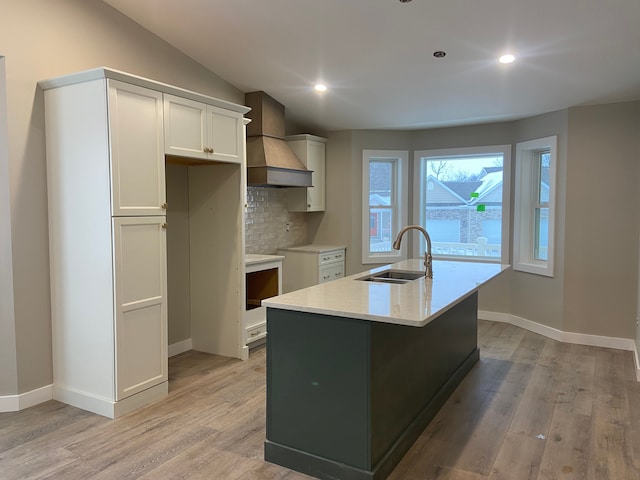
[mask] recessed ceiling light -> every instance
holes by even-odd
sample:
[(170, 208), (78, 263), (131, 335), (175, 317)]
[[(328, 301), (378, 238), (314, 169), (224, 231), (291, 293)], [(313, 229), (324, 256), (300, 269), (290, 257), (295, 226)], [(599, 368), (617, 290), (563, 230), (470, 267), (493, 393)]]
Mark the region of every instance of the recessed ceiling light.
[(498, 61), (501, 63), (506, 64), (511, 63), (515, 60), (515, 56), (510, 54), (506, 54), (499, 57)]
[(327, 90), (327, 86), (323, 84), (319, 83), (314, 86), (315, 91), (320, 92), (326, 92)]

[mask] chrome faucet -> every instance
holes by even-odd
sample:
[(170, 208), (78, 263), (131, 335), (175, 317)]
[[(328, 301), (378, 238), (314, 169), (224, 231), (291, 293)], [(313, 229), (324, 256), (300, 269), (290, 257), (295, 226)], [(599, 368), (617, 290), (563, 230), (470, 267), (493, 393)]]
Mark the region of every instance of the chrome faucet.
[(405, 233), (409, 230), (413, 229), (418, 230), (423, 233), (426, 241), (426, 250), (424, 259), (425, 271), (425, 277), (429, 278), (433, 278), (432, 260), (431, 249), (431, 240), (429, 235), (423, 227), (419, 225), (408, 225), (401, 229), (395, 240), (393, 244), (393, 249), (400, 250), (402, 238)]

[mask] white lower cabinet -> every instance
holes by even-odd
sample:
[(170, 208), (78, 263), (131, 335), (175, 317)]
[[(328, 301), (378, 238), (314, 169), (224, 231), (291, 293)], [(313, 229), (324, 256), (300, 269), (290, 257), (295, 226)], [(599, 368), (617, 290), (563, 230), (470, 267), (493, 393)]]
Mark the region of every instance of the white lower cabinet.
[(341, 278), (345, 276), (345, 262), (346, 250), (345, 246), (323, 245), (306, 245), (281, 249), (276, 252), (284, 256), (283, 265), (283, 289), (285, 293)]
[(165, 217), (122, 217), (113, 219), (114, 245), (114, 264), (116, 319), (115, 323), (116, 367), (116, 400), (120, 400), (167, 381), (167, 321), (166, 242)]
[(267, 335), (266, 314), (266, 307), (261, 306), (261, 300), (282, 294), (282, 264), (283, 256), (275, 255), (250, 255), (245, 255), (246, 299), (246, 306), (244, 315), (245, 335), (245, 340), (248, 346), (259, 344)]

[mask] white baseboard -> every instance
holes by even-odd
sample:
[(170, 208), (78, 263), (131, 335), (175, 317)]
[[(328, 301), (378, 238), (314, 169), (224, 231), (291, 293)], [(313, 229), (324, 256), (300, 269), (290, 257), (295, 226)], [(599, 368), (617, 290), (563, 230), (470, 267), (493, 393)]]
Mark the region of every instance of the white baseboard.
[(53, 398), (53, 385), (48, 385), (22, 394), (16, 395), (0, 396), (0, 412), (12, 412), (22, 410), (50, 400)]
[(190, 338), (174, 343), (168, 346), (168, 357), (172, 357), (190, 350), (192, 349), (192, 340), (193, 339)]
[(633, 352), (636, 371), (636, 378), (640, 383), (640, 362), (635, 342), (633, 339), (593, 335), (562, 331), (524, 318), (509, 314), (478, 310), (478, 318), (485, 320), (508, 323), (544, 336), (564, 343), (568, 343), (624, 350)]
[(84, 392), (68, 388), (55, 387), (53, 392), (55, 399), (66, 404), (104, 416), (113, 419), (119, 417), (140, 407), (162, 399), (166, 397), (168, 393), (168, 382), (166, 381), (158, 385), (154, 386), (116, 402), (112, 400)]
[[(48, 385), (19, 395), (12, 395), (0, 396), (0, 413), (19, 411), (53, 399), (54, 385)], [(80, 395), (85, 399), (82, 401), (76, 401), (76, 395), (68, 391), (59, 395), (60, 399), (66, 403), (78, 406), (102, 415), (113, 418), (114, 414), (113, 405), (104, 404), (102, 399), (97, 400), (93, 399), (88, 401), (86, 396)], [(191, 338), (172, 344), (168, 346), (168, 357), (174, 356), (192, 349), (192, 340)], [(100, 404), (102, 406), (93, 406), (94, 403)], [(122, 415), (121, 411), (115, 415)], [(91, 407), (85, 408), (88, 403)]]

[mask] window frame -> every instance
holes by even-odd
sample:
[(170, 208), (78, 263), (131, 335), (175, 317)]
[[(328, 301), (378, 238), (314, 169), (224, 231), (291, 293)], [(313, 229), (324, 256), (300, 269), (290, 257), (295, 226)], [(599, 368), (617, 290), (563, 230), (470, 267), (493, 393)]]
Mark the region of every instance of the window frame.
[[(516, 143), (516, 154), (514, 204), (514, 230), (513, 241), (514, 247), (513, 270), (550, 277), (554, 277), (555, 236), (556, 194), (557, 166), (557, 135)], [(549, 180), (549, 185), (547, 248), (547, 260), (535, 259), (535, 211), (538, 206), (538, 195), (537, 190), (540, 184), (539, 167), (540, 152), (549, 151), (550, 155)]]
[[(492, 154), (501, 154), (503, 159), (502, 208), (501, 251), (501, 258), (445, 255), (433, 255), (434, 259), (473, 262), (498, 263), (508, 264), (510, 257), (510, 210), (511, 188), (511, 162), (512, 144), (469, 147), (458, 147), (428, 150), (415, 150), (414, 155), (413, 214), (413, 223), (420, 224), (421, 220), (420, 203), (423, 196), (422, 173), (422, 162), (423, 158), (488, 156)], [(413, 241), (412, 258), (420, 258), (425, 255), (420, 250), (420, 241)]]
[(393, 263), (407, 258), (407, 246), (403, 244), (400, 251), (382, 252), (370, 252), (370, 210), (369, 206), (370, 182), (370, 165), (372, 161), (389, 160), (395, 162), (396, 167), (395, 190), (395, 204), (391, 209), (396, 213), (392, 228), (392, 239), (396, 236), (402, 227), (406, 225), (408, 220), (408, 162), (409, 154), (408, 150), (371, 150), (363, 149), (362, 158), (362, 256), (362, 264), (370, 264)]

